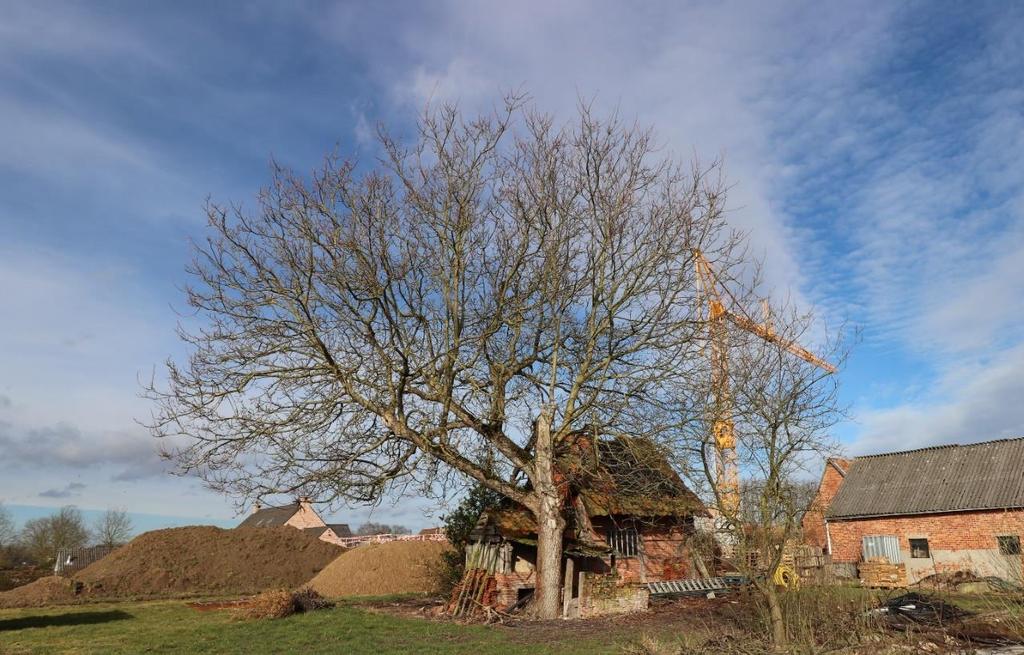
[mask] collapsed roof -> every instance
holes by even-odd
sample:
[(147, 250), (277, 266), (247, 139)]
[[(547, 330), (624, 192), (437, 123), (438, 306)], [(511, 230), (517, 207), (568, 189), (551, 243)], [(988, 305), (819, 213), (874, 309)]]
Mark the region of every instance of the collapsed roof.
[[(650, 440), (624, 436), (595, 439), (581, 433), (570, 439), (570, 445), (558, 458), (557, 478), (567, 489), (574, 510), (582, 509), (587, 519), (601, 516), (643, 518), (679, 518), (708, 515), (704, 504), (685, 484), (669, 463), (664, 454)], [(536, 538), (537, 528), (534, 516), (525, 508), (507, 505), (483, 514), (471, 536), (474, 539), (498, 537), (530, 542)]]

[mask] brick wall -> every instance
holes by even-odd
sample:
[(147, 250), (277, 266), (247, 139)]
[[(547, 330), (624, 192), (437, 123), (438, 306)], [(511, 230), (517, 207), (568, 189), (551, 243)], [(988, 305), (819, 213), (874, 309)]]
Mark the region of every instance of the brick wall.
[(827, 547), (827, 543), (824, 525), (824, 513), (841, 486), (844, 479), (843, 475), (840, 471), (845, 471), (849, 468), (850, 460), (835, 458), (827, 460), (817, 492), (810, 508), (804, 515), (802, 524), (803, 538), (804, 543), (818, 547), (824, 551)]
[(649, 603), (649, 591), (641, 585), (624, 583), (614, 575), (581, 574), (580, 579), (580, 590), (578, 602), (578, 617), (585, 618), (614, 614), (641, 612), (647, 610)]
[[(638, 527), (643, 557), (617, 558), (616, 567), (623, 582), (649, 582), (690, 578), (692, 565), (687, 540), (693, 530), (692, 526), (685, 523), (661, 523), (639, 522)], [(598, 543), (607, 544), (606, 538), (608, 525), (608, 519), (594, 519), (594, 527)]]
[(299, 509), (285, 524), (300, 529), (314, 527), (321, 527), (326, 525), (325, 523), (314, 509), (308, 500), (301, 500)]
[[(1024, 510), (999, 510), (881, 518), (829, 521), (828, 526), (832, 547), (832, 561), (839, 563), (859, 562), (861, 558), (861, 538), (866, 535), (894, 535), (898, 537), (903, 558), (908, 570), (908, 581), (913, 582), (933, 573), (965, 570), (981, 575), (993, 575), (1007, 579), (1021, 579), (1021, 556), (1000, 555), (996, 536), (1012, 535), (1024, 538)], [(929, 558), (911, 558), (909, 538), (928, 539)]]
[(508, 608), (514, 605), (518, 600), (520, 589), (535, 589), (536, 581), (536, 573), (532, 571), (528, 573), (494, 573), (496, 585), (496, 597), (495, 606), (500, 609)]

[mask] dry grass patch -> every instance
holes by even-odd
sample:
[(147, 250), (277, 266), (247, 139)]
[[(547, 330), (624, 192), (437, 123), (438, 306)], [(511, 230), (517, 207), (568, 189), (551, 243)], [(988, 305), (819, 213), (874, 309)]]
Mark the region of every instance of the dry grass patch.
[(278, 619), (301, 613), (334, 607), (333, 603), (325, 599), (313, 590), (307, 588), (295, 592), (284, 590), (274, 590), (261, 593), (234, 611), (236, 616), (243, 619)]

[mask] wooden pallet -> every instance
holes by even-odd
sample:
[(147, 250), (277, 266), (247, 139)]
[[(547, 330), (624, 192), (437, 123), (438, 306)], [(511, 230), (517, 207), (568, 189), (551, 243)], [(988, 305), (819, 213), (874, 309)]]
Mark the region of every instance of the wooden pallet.
[(872, 588), (901, 588), (907, 585), (906, 568), (904, 564), (891, 564), (886, 561), (874, 561), (870, 562), (863, 562), (858, 565), (858, 574), (861, 586)]

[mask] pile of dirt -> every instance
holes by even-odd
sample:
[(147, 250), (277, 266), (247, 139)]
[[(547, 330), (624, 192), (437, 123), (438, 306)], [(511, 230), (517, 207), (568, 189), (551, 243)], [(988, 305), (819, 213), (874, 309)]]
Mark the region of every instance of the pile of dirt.
[(20, 607), (39, 607), (48, 605), (73, 603), (80, 600), (83, 586), (79, 583), (59, 576), (47, 576), (11, 590), (0, 592), (0, 609)]
[(206, 525), (153, 531), (141, 535), (128, 544), (79, 572), (75, 577), (83, 582), (94, 596), (139, 597), (213, 593), (248, 594), (275, 588), (293, 588), (322, 569), (344, 551), (338, 546), (319, 540), (317, 536), (291, 527), (222, 529)]
[(438, 570), (441, 566), (442, 554), (451, 547), (445, 542), (415, 541), (395, 541), (357, 547), (340, 556), (309, 582), (307, 586), (326, 597), (397, 594), (402, 593), (429, 593), (436, 590)]
[(319, 540), (317, 536), (291, 527), (224, 529), (208, 526), (193, 526), (148, 532), (78, 572), (72, 580), (60, 577), (47, 577), (0, 594), (0, 607), (24, 607), (79, 602), (88, 599), (141, 598), (196, 596), (216, 594), (254, 594), (270, 589), (298, 587), (345, 551), (336, 545)]

